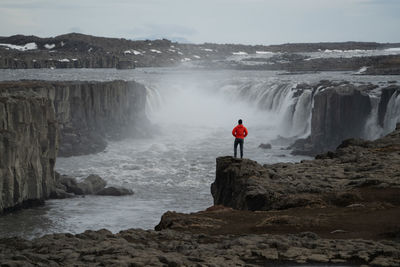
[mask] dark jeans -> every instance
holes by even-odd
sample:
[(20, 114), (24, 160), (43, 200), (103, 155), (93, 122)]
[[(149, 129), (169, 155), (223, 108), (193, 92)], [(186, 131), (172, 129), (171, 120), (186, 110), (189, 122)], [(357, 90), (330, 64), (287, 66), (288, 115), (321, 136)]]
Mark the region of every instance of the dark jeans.
[(242, 159), (243, 157), (243, 149), (244, 139), (236, 138), (235, 137), (234, 146), (234, 157), (237, 157), (237, 147), (239, 143), (240, 145), (240, 155)]

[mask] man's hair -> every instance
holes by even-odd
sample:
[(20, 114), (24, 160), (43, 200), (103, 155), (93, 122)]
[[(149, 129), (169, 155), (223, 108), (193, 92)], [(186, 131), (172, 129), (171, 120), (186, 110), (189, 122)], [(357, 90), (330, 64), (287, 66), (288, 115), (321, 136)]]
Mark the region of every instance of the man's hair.
[(242, 124), (242, 119), (239, 119), (238, 122), (238, 124)]

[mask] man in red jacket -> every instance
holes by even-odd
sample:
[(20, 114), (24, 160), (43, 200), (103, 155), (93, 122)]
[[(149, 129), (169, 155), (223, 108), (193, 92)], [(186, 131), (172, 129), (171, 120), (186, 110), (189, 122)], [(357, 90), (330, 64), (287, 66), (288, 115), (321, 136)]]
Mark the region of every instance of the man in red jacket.
[(235, 138), (234, 145), (234, 157), (238, 156), (237, 155), (237, 147), (239, 143), (240, 145), (240, 154), (242, 159), (243, 157), (243, 149), (244, 139), (248, 134), (247, 128), (242, 125), (242, 121), (240, 118), (238, 121), (238, 125), (232, 130), (232, 134)]

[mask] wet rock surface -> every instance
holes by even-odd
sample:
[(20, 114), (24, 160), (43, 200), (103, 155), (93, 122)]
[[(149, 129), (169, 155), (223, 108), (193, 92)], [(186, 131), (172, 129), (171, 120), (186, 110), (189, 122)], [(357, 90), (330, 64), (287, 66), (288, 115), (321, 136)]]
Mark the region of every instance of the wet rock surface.
[(313, 96), (313, 107), (311, 111), (311, 129), (310, 134), (307, 138), (299, 139), (288, 148), (293, 150), (292, 154), (308, 155), (313, 156), (335, 149), (344, 140), (350, 138), (363, 138), (366, 134), (366, 125), (373, 111), (372, 103), (372, 99), (377, 97), (370, 95), (371, 91), (379, 91), (380, 95), (378, 106), (378, 123), (385, 130), (388, 126), (385, 119), (389, 102), (400, 93), (400, 86), (393, 84), (388, 84), (382, 88), (377, 89), (377, 85), (371, 84), (352, 84), (347, 81), (336, 81), (322, 80), (314, 84), (297, 84), (295, 97), (301, 96), (307, 91), (311, 92)]
[(60, 199), (83, 195), (91, 195), (114, 196), (118, 196), (131, 195), (135, 193), (131, 190), (126, 188), (110, 186), (106, 187), (107, 182), (102, 178), (100, 176), (91, 174), (80, 182), (78, 182), (75, 178), (65, 175), (61, 175), (58, 173), (56, 173), (56, 190), (51, 196), (51, 198)]

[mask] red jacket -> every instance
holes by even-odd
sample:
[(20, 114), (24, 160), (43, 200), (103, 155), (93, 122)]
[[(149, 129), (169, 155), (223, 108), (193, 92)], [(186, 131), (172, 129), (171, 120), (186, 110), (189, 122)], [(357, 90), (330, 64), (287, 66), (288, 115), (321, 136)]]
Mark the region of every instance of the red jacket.
[(232, 131), (232, 135), (237, 138), (244, 139), (248, 134), (248, 130), (247, 132), (246, 126), (245, 128), (242, 124), (238, 124)]

